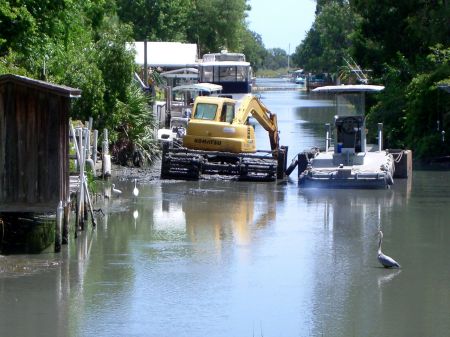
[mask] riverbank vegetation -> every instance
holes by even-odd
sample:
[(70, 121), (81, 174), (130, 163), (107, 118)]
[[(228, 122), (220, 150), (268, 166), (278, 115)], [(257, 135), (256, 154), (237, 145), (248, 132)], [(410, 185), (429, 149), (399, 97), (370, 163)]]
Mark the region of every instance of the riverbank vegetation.
[(71, 117), (75, 120), (87, 120), (92, 116), (97, 129), (108, 129), (116, 159), (123, 163), (139, 163), (154, 158), (157, 148), (152, 131), (155, 125), (148, 103), (150, 98), (137, 88), (132, 78), (136, 70), (133, 51), (126, 49), (126, 42), (137, 40), (190, 42), (198, 44), (200, 53), (213, 52), (226, 48), (232, 51), (244, 51), (256, 64), (261, 64), (262, 50), (259, 36), (248, 30), (245, 21), (246, 13), (249, 9), (246, 0), (181, 0), (159, 1), (91, 0), (56, 0), (50, 1), (28, 0), (0, 2), (0, 74), (14, 73), (82, 89), (82, 97), (74, 101)]
[[(289, 67), (300, 67), (309, 72), (325, 72), (343, 76), (348, 72), (344, 59), (352, 57), (369, 75), (372, 83), (385, 85), (387, 89), (373, 100), (368, 120), (372, 124), (380, 121), (384, 123), (387, 147), (411, 147), (419, 157), (448, 155), (450, 132), (449, 94), (439, 88), (450, 82), (450, 5), (447, 0), (390, 1), (368, 0), (317, 0), (315, 21), (305, 38), (292, 55), (280, 48), (266, 49), (259, 34), (249, 29), (245, 18), (250, 8), (247, 0), (160, 0), (144, 1), (110, 0), (57, 0), (51, 1), (29, 0), (0, 2), (0, 73), (20, 74), (82, 89), (82, 97), (73, 103), (73, 119), (86, 120), (90, 117), (94, 118), (96, 128), (109, 130), (115, 151), (124, 151), (123, 162), (142, 162), (142, 158), (152, 159), (158, 149), (150, 131), (155, 123), (149, 110), (148, 97), (134, 87), (133, 74), (136, 69), (133, 51), (126, 49), (125, 42), (137, 40), (190, 42), (198, 45), (200, 55), (225, 49), (245, 53), (258, 75), (272, 76)], [(443, 138), (442, 131), (447, 131), (447, 136)]]
[(376, 122), (383, 122), (387, 148), (412, 148), (417, 158), (426, 159), (449, 155), (450, 143), (450, 94), (443, 89), (450, 84), (450, 3), (446, 0), (429, 1), (425, 0), (411, 1), (347, 0), (317, 0), (315, 21), (302, 43), (297, 47), (292, 57), (294, 62), (308, 71), (334, 73), (336, 78), (349, 70), (344, 60), (352, 58), (367, 72), (371, 83), (385, 85), (385, 90), (374, 98), (368, 117), (369, 126), (376, 128)]

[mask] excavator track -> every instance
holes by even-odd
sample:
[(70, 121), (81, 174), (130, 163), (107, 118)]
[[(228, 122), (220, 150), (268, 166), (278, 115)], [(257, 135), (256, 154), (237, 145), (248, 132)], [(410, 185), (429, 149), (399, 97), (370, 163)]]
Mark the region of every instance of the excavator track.
[[(212, 175), (229, 176), (234, 177), (240, 180), (256, 181), (273, 181), (280, 177), (280, 172), (284, 175), (285, 164), (284, 155), (282, 161), (273, 158), (271, 151), (259, 151), (255, 154), (239, 154), (226, 152), (193, 150), (182, 147), (180, 148), (170, 148), (164, 145), (161, 166), (161, 179), (182, 179), (195, 180), (199, 179), (204, 175)], [(280, 165), (282, 166), (280, 171)]]

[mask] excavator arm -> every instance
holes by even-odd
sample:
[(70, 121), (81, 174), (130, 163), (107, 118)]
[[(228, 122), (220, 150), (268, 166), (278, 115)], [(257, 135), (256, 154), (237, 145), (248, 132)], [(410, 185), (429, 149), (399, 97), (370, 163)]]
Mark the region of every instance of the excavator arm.
[(239, 107), (232, 124), (245, 124), (247, 120), (250, 115), (255, 118), (262, 127), (269, 133), (269, 137), (271, 146), (271, 149), (276, 157), (279, 147), (279, 138), (277, 122), (277, 118), (275, 114), (271, 113), (268, 109), (257, 97), (249, 95), (245, 97)]

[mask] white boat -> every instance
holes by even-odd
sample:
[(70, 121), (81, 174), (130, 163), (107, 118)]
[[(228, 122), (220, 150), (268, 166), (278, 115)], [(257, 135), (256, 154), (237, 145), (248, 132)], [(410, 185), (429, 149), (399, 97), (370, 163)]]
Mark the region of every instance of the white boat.
[(222, 86), (210, 83), (196, 83), (192, 84), (187, 84), (174, 87), (171, 90), (172, 99), (170, 109), (171, 113), (171, 117), (185, 117), (189, 118), (190, 112), (194, 101), (197, 96), (208, 96), (217, 95), (222, 92)]
[(365, 93), (370, 92), (378, 92), (384, 89), (384, 86), (364, 85), (341, 85), (337, 86), (327, 86), (316, 88), (313, 92), (335, 94), (337, 113), (334, 118), (334, 144), (330, 147), (330, 127), (327, 131), (324, 151), (316, 150), (305, 152), (298, 155), (299, 186), (303, 187), (332, 188), (388, 188), (393, 182), (395, 166), (392, 154), (382, 148), (382, 124), (379, 124), (378, 137), (378, 145), (366, 145), (366, 129), (364, 109)]
[(206, 96), (219, 95), (222, 90), (222, 86), (210, 83), (196, 83), (192, 84), (187, 84), (174, 87), (167, 92), (167, 95), (173, 99), (167, 101), (165, 106), (169, 108), (159, 118), (161, 122), (169, 125), (159, 129), (157, 132), (157, 138), (160, 142), (179, 140), (184, 136), (189, 120), (194, 99), (198, 96)]
[(296, 78), (295, 76), (294, 82), (297, 84), (305, 84), (305, 77), (303, 76), (297, 76)]
[(253, 77), (252, 76), (252, 69), (250, 63), (245, 61), (245, 55), (241, 53), (231, 53), (225, 50), (224, 50), (219, 53), (212, 53), (203, 55), (201, 62), (199, 62), (199, 81), (217, 84), (223, 87), (222, 94), (246, 94), (251, 93)]

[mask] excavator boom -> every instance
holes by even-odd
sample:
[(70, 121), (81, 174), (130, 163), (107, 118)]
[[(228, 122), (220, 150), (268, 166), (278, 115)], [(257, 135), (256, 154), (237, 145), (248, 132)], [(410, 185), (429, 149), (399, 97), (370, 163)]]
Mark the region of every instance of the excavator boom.
[(236, 114), (235, 121), (234, 119), (233, 124), (244, 124), (247, 120), (250, 115), (255, 118), (262, 127), (269, 133), (269, 137), (271, 145), (271, 150), (274, 151), (274, 155), (276, 156), (278, 151), (279, 143), (279, 139), (277, 121), (276, 115), (270, 112), (266, 106), (255, 96), (249, 95), (244, 98)]

